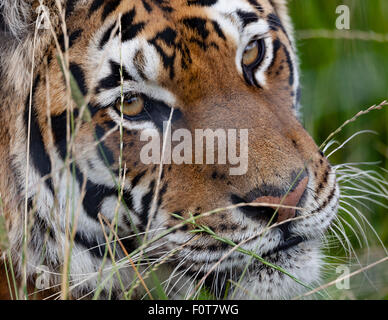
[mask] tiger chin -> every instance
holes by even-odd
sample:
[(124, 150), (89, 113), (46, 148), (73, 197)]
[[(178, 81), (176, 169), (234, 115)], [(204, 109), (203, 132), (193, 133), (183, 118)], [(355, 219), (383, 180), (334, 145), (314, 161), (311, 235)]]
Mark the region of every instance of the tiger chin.
[[(301, 294), (319, 282), (322, 263), (321, 242), (337, 211), (339, 193), (334, 170), (299, 121), (300, 86), (298, 65), (291, 22), (285, 0), (70, 0), (61, 2), (61, 8), (53, 1), (1, 1), (0, 88), (1, 111), (0, 116), (0, 188), (9, 241), (9, 250), (3, 253), (3, 259), (11, 257), (19, 280), (26, 279), (31, 292), (37, 291), (36, 282), (43, 271), (51, 297), (60, 297), (63, 269), (67, 266), (69, 296), (78, 299), (146, 298), (155, 293), (155, 285), (149, 271), (152, 266), (162, 286), (170, 298), (182, 299), (195, 297), (204, 285), (216, 298), (253, 299), (289, 299)], [(246, 141), (236, 138), (235, 150), (246, 151), (246, 171), (231, 174), (237, 164), (229, 159), (218, 161), (234, 147), (218, 144), (212, 150), (217, 156), (209, 164), (207, 150), (174, 154), (179, 161), (161, 162), (143, 161), (144, 147), (151, 141), (143, 135), (150, 130), (163, 138), (165, 122), (173, 134), (173, 146), (179, 145), (179, 132), (195, 137), (196, 130), (209, 130), (215, 133), (214, 142), (222, 140), (216, 132), (248, 132)], [(80, 107), (74, 97), (74, 89), (81, 96), (86, 108)], [(28, 230), (27, 243), (24, 247), (24, 231)], [(219, 241), (211, 233), (229, 241)], [(202, 162), (192, 160), (195, 154)], [(21, 258), (24, 251), (27, 263)]]

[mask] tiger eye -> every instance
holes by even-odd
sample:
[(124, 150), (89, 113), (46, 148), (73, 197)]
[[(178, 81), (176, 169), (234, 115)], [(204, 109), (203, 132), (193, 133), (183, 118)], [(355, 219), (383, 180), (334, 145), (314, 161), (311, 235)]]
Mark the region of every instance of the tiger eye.
[(124, 100), (122, 105), (122, 110), (121, 108), (121, 100), (119, 100), (116, 104), (116, 109), (120, 112), (122, 111), (123, 114), (130, 117), (136, 116), (142, 112), (144, 108), (144, 100), (142, 97), (138, 96), (134, 96)]
[(260, 56), (260, 52), (259, 45), (258, 41), (253, 41), (246, 47), (244, 52), (242, 61), (245, 66), (249, 66), (255, 63), (259, 57)]

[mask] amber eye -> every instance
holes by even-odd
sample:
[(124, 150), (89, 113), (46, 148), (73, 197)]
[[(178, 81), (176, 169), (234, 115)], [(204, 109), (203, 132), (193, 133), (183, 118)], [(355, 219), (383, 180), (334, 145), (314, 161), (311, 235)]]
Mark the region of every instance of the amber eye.
[(121, 113), (121, 109), (123, 114), (127, 116), (132, 117), (139, 115), (144, 109), (144, 99), (140, 96), (132, 96), (132, 97), (124, 99), (123, 103), (121, 103), (121, 99), (117, 101), (116, 105), (116, 109)]
[(244, 54), (243, 52), (242, 62), (245, 67), (255, 67), (259, 65), (262, 61), (264, 57), (265, 51), (265, 46), (263, 38), (258, 40), (255, 40), (250, 42), (245, 49)]

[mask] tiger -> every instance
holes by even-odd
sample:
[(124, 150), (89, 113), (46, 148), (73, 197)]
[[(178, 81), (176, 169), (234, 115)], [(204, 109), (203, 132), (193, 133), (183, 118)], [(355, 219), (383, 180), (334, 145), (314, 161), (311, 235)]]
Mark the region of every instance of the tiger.
[[(26, 283), (29, 294), (35, 291), (41, 265), (46, 268), (47, 289), (52, 297), (83, 299), (143, 299), (155, 294), (158, 281), (169, 299), (183, 299), (197, 296), (202, 288), (218, 299), (289, 299), (305, 292), (318, 283), (322, 276), (324, 234), (336, 217), (340, 192), (333, 167), (301, 123), (299, 67), (293, 26), (285, 0), (65, 0), (59, 1), (1, 0), (0, 113), (1, 198), (8, 239), (8, 249), (2, 253), (3, 266), (14, 267), (17, 280)], [(237, 130), (236, 150), (247, 150), (247, 167), (243, 174), (230, 174), (237, 165), (228, 159), (225, 163), (153, 162), (146, 164), (141, 155), (150, 140), (143, 135), (150, 130), (164, 139), (166, 123), (170, 131), (185, 130), (194, 136), (196, 130)], [(61, 296), (66, 276), (68, 281), (67, 296)], [(248, 132), (247, 147), (241, 139), (243, 130)], [(223, 148), (219, 143), (214, 149), (216, 154)]]

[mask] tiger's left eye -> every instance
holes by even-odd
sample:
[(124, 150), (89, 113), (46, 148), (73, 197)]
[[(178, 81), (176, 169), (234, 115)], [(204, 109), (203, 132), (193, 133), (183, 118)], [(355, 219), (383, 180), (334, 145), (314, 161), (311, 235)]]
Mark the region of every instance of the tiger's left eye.
[(144, 109), (144, 99), (140, 96), (133, 96), (124, 100), (122, 106), (121, 104), (121, 100), (117, 101), (115, 108), (121, 113), (121, 109), (123, 114), (127, 116), (132, 117), (139, 115)]
[(245, 49), (243, 54), (242, 61), (243, 66), (248, 68), (252, 68), (256, 67), (261, 63), (264, 58), (265, 52), (265, 47), (264, 40), (262, 39), (257, 39), (259, 40), (254, 40), (249, 43)]

